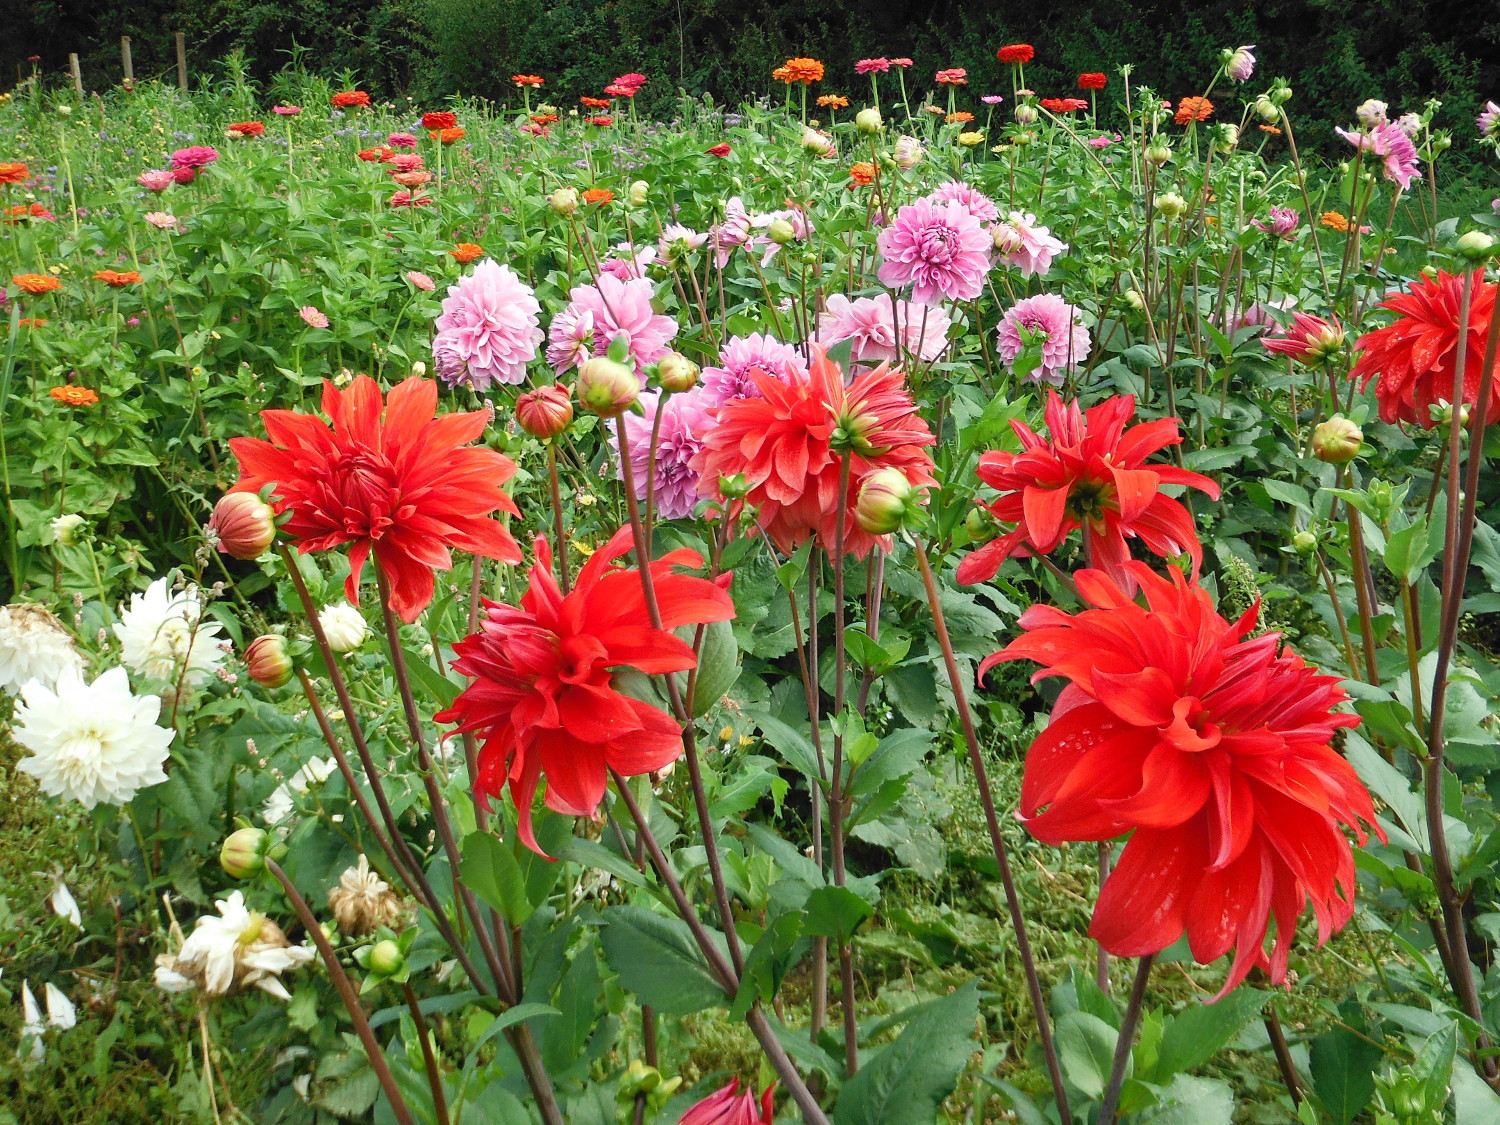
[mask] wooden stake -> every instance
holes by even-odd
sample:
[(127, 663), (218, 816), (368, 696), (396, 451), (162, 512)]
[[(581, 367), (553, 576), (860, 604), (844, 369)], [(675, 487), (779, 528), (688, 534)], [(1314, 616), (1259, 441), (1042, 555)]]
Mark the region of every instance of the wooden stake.
[(134, 77), (131, 47), (131, 40), (129, 36), (121, 36), (121, 50), (124, 79), (128, 82), (133, 82)]
[(84, 92), (81, 74), (81, 69), (77, 53), (69, 53), (69, 66), (76, 92), (81, 96)]
[(188, 88), (188, 70), (185, 43), (185, 35), (181, 31), (174, 34), (177, 61), (178, 85), (180, 90), (186, 92)]

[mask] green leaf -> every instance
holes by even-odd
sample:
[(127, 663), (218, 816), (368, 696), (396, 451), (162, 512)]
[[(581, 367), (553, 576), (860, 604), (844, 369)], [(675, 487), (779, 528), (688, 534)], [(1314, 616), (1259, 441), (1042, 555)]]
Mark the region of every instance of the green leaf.
[(481, 1034), (470, 1049), (469, 1057), (474, 1058), (481, 1047), (491, 1039), (500, 1034), (508, 1028), (529, 1019), (550, 1016), (558, 1016), (562, 1013), (550, 1005), (532, 1002), (519, 1004), (509, 1008), (494, 1019)]
[(1206, 1004), (1190, 1001), (1190, 1006), (1168, 1021), (1158, 1052), (1157, 1063), (1148, 1077), (1149, 1081), (1164, 1085), (1175, 1073), (1195, 1070), (1236, 1037), (1261, 1010), (1268, 999), (1268, 994), (1241, 986), (1215, 1003)]
[(461, 849), (460, 872), (463, 879), (485, 903), (499, 912), (504, 919), (514, 925), (520, 925), (532, 912), (533, 906), (526, 892), (526, 883), (514, 851), (503, 842), (488, 832), (476, 831), (465, 837)]
[(1306, 490), (1294, 484), (1274, 479), (1267, 479), (1259, 482), (1266, 492), (1271, 498), (1288, 504), (1303, 511), (1312, 512), (1311, 502)]
[(1118, 1037), (1117, 1030), (1098, 1017), (1086, 1012), (1074, 1010), (1065, 1014), (1056, 1024), (1056, 1042), (1063, 1074), (1067, 1082), (1087, 1097), (1097, 1100), (1102, 1098), (1112, 1067), (1113, 1055)]
[(846, 887), (826, 886), (814, 890), (809, 896), (805, 905), (806, 917), (803, 930), (807, 935), (832, 937), (842, 946), (858, 926), (873, 915), (873, 907), (861, 897)]
[(1375, 1091), (1374, 1071), (1382, 1056), (1380, 1047), (1344, 1027), (1336, 1027), (1314, 1038), (1310, 1048), (1310, 1069), (1314, 1089), (1336, 1125), (1348, 1125), (1369, 1103)]
[(1424, 1105), (1439, 1114), (1446, 1103), (1456, 1055), (1457, 1037), (1457, 1024), (1450, 1022), (1444, 1029), (1429, 1037), (1419, 1052), (1410, 1073), (1422, 1083)]
[[(480, 993), (472, 989), (461, 992), (428, 997), (419, 1001), (418, 1008), (425, 1015), (455, 1011), (480, 999)], [(376, 1011), (368, 1018), (369, 1026), (373, 1029), (398, 1019), (409, 1011), (407, 1005), (399, 1004)]]
[(675, 917), (669, 917), (638, 906), (617, 906), (604, 911), (601, 941), (607, 958), (624, 987), (636, 994), (638, 1000), (665, 1014), (685, 1015), (727, 1002), (726, 994), (709, 970), (686, 923)]
[(808, 737), (799, 730), (768, 714), (759, 713), (749, 716), (759, 728), (768, 744), (781, 755), (783, 759), (810, 779), (816, 779), (818, 775), (816, 754)]
[(1383, 558), (1386, 565), (1392, 574), (1410, 584), (1436, 556), (1441, 543), (1432, 541), (1429, 525), (1426, 520), (1420, 519), (1407, 527), (1391, 534), (1387, 540)]
[(1132, 1125), (1232, 1125), (1234, 1106), (1233, 1092), (1229, 1086), (1219, 1081), (1178, 1075), (1161, 1095), (1157, 1105), (1130, 1117)]
[(646, 877), (628, 860), (598, 842), (579, 837), (572, 837), (557, 854), (558, 858), (568, 860), (584, 866), (602, 870), (624, 883), (634, 886), (643, 887), (649, 885)]
[(979, 1013), (978, 985), (972, 981), (930, 1006), (908, 1024), (899, 1037), (845, 1082), (832, 1119), (833, 1125), (915, 1125), (935, 1121), (941, 1103), (953, 1090), (972, 1050), (971, 1039)]

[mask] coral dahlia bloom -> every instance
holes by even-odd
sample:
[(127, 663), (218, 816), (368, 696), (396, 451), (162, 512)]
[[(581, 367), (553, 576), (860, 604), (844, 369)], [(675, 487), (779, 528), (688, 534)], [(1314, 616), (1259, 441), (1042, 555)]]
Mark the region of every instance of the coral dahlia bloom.
[(1418, 156), (1414, 143), (1398, 123), (1386, 122), (1362, 133), (1343, 129), (1334, 129), (1338, 134), (1358, 149), (1370, 152), (1381, 161), (1385, 179), (1396, 182), (1403, 191), (1409, 189), (1412, 180), (1421, 177), (1417, 170)]
[(453, 128), (457, 126), (457, 114), (447, 111), (435, 111), (422, 114), (420, 121), (422, 128), (431, 131), (439, 131)]
[(1188, 96), (1180, 100), (1174, 116), (1176, 123), (1182, 125), (1191, 122), (1203, 122), (1214, 112), (1214, 106), (1207, 98), (1199, 96)]
[(1004, 314), (997, 331), (997, 347), (1000, 358), (1007, 367), (1013, 371), (1017, 358), (1039, 339), (1041, 344), (1040, 363), (1027, 375), (1032, 381), (1061, 385), (1068, 373), (1075, 372), (1088, 357), (1091, 346), (1090, 333), (1079, 319), (1077, 309), (1055, 294), (1044, 293), (1020, 301)]
[(1000, 62), (1008, 64), (1023, 64), (1032, 60), (1035, 54), (1034, 47), (1028, 44), (1020, 43), (1003, 46), (997, 50), (997, 58)]
[(1023, 447), (1019, 454), (995, 450), (982, 455), (975, 475), (1001, 494), (986, 506), (999, 521), (1016, 524), (1015, 529), (967, 556), (957, 568), (958, 581), (965, 584), (988, 581), (1006, 558), (1045, 555), (1057, 549), (1074, 529), (1082, 528), (1087, 564), (1102, 569), (1132, 590), (1127, 538), (1139, 538), (1153, 553), (1167, 558), (1188, 552), (1196, 574), (1203, 556), (1191, 515), (1180, 502), (1161, 493), (1162, 484), (1195, 487), (1216, 501), (1220, 488), (1209, 478), (1167, 464), (1146, 464), (1147, 457), (1182, 440), (1179, 420), (1169, 418), (1125, 428), (1134, 413), (1134, 396), (1114, 396), (1082, 413), (1076, 401), (1066, 404), (1050, 390), (1045, 415), (1048, 436), (1043, 438), (1017, 419), (1010, 422)]
[(702, 557), (690, 550), (675, 550), (650, 563), (662, 629), (651, 626), (638, 569), (611, 565), (632, 548), (632, 532), (625, 526), (589, 558), (570, 593), (563, 595), (552, 575), (552, 551), (546, 539), (537, 538), (528, 587), (518, 607), (486, 601), (480, 631), (455, 644), (454, 669), (474, 679), (449, 708), (434, 718), (481, 737), (475, 791), (480, 798), (497, 796), (507, 782), (517, 810), (519, 838), (531, 849), (543, 854), (532, 832), (531, 811), (537, 787), (546, 779), (546, 806), (565, 815), (594, 815), (605, 793), (611, 769), (627, 777), (656, 771), (676, 760), (682, 752), (681, 728), (662, 710), (616, 691), (610, 679), (613, 669), (632, 668), (651, 675), (691, 670), (697, 664), (691, 645), (669, 631), (678, 627), (732, 619), (735, 610), (728, 592), (712, 581), (675, 573), (675, 567), (701, 567)]
[[(1028, 659), (1044, 665), (1034, 678), (1059, 675), (1067, 680), (1047, 728), (1030, 747), (1023, 777), (1020, 815), (1034, 836), (1046, 843), (1107, 840), (1132, 833), (1100, 893), (1089, 932), (1107, 951), (1123, 957), (1160, 952), (1186, 933), (1194, 958), (1204, 963), (1235, 953), (1221, 997), (1259, 965), (1281, 984), (1299, 917), (1311, 902), (1321, 944), (1349, 920), (1354, 910), (1355, 864), (1345, 827), (1365, 839), (1361, 822), (1374, 826), (1373, 803), (1354, 770), (1330, 745), (1339, 728), (1358, 725), (1358, 716), (1336, 710), (1347, 698), (1334, 676), (1321, 675), (1271, 633), (1253, 637), (1257, 608), (1231, 624), (1217, 613), (1207, 593), (1174, 571), (1170, 582), (1141, 563), (1129, 563), (1130, 577), (1144, 588), (1148, 605), (1143, 607), (1109, 574), (1085, 569), (1074, 576), (1086, 608), (1073, 616), (1040, 604), (1021, 615), (1024, 635), (982, 663), (980, 674), (1001, 661)], [(1274, 922), (1275, 938), (1269, 956), (1263, 946)]]
[(332, 106), (342, 108), (368, 107), (371, 103), (370, 95), (364, 91), (347, 91), (334, 94), (331, 99)]
[[(718, 407), (717, 424), (704, 435), (704, 449), (691, 461), (705, 492), (716, 491), (719, 478), (742, 474), (750, 486), (745, 500), (758, 508), (760, 526), (782, 552), (790, 552), (812, 535), (830, 554), (837, 549), (837, 511), (854, 512), (860, 480), (875, 469), (896, 468), (916, 487), (934, 483), (931, 460), (924, 447), (935, 442), (905, 386), (902, 373), (883, 364), (845, 384), (842, 369), (815, 344), (807, 380), (784, 379), (755, 368), (749, 374), (760, 396), (734, 399)], [(889, 547), (889, 538), (871, 536), (850, 517), (845, 520), (844, 549), (861, 559), (876, 545)], [(849, 457), (848, 488), (840, 496), (841, 461)]]
[(876, 243), (883, 260), (877, 272), (880, 281), (894, 288), (913, 286), (912, 298), (919, 303), (936, 303), (942, 299), (967, 300), (980, 295), (990, 263), (991, 238), (979, 220), (974, 217), (962, 202), (921, 199), (900, 208), (893, 222), (880, 233)]
[(757, 1100), (750, 1085), (740, 1092), (740, 1080), (736, 1077), (730, 1084), (696, 1103), (679, 1119), (678, 1125), (773, 1125), (773, 1107), (772, 1102), (776, 1083), (769, 1086)]
[[(1381, 417), (1387, 423), (1406, 422), (1430, 429), (1437, 424), (1431, 408), (1454, 399), (1455, 371), (1460, 344), (1459, 317), (1463, 283), (1461, 276), (1440, 272), (1433, 278), (1419, 277), (1408, 292), (1391, 294), (1379, 307), (1401, 315), (1394, 323), (1361, 336), (1355, 346), (1364, 352), (1350, 374), (1365, 388), (1373, 378)], [(1486, 338), (1495, 308), (1497, 285), (1479, 283), (1473, 289), (1467, 337), (1463, 401), (1472, 407), (1477, 401)], [(1495, 380), (1486, 414), (1491, 423), (1500, 421), (1500, 380)]]
[(463, 383), (482, 391), (495, 383), (518, 384), (525, 380), (526, 365), (535, 358), (544, 335), (539, 325), (540, 306), (533, 292), (510, 267), (486, 258), (475, 266), (472, 273), (449, 288), (434, 326), (438, 334), (433, 353), (438, 355), (438, 341), (444, 341), (461, 361), (461, 371), (442, 371), (449, 384)]
[(231, 492), (256, 492), (271, 485), (277, 514), (291, 513), (281, 532), (298, 541), (301, 554), (352, 544), (345, 596), (356, 605), (362, 569), (371, 552), (391, 585), (390, 608), (408, 622), (414, 621), (434, 596), (434, 569), (450, 569), (452, 548), (512, 563), (521, 561), (519, 546), (492, 512), (520, 513), (500, 486), (514, 474), (516, 465), (497, 451), (468, 445), (482, 434), (490, 418), (488, 410), (437, 416), (437, 383), (414, 376), (395, 386), (384, 403), (378, 383), (361, 374), (343, 391), (326, 381), (322, 407), (333, 423), (285, 409), (261, 412), (269, 440), (241, 437), (230, 440), (242, 474)]
[(34, 296), (57, 290), (62, 287), (61, 281), (49, 275), (29, 273), (25, 274), (13, 275), (12, 281), (21, 291)]
[(1107, 82), (1107, 77), (1104, 73), (1092, 72), (1079, 74), (1077, 84), (1080, 89), (1097, 90), (1106, 88)]

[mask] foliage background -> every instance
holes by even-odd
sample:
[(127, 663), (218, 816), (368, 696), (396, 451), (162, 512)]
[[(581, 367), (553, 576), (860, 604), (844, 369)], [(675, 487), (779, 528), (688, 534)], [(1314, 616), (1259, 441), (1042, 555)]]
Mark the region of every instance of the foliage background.
[(175, 66), (171, 32), (185, 32), (195, 77), (211, 77), (214, 59), (242, 47), (262, 78), (287, 64), (299, 47), (309, 68), (326, 72), (347, 69), (376, 94), (508, 96), (511, 72), (543, 73), (561, 96), (593, 91), (615, 74), (637, 69), (653, 77), (640, 108), (652, 111), (681, 89), (732, 101), (767, 90), (770, 70), (788, 55), (811, 54), (829, 64), (828, 90), (859, 94), (851, 64), (864, 55), (909, 55), (919, 62), (912, 81), (928, 80), (936, 66), (967, 65), (976, 93), (1010, 86), (992, 52), (1001, 43), (1024, 39), (1038, 47), (1038, 64), (1027, 71), (1030, 84), (1042, 94), (1060, 94), (1081, 70), (1111, 70), (1123, 61), (1136, 63), (1136, 79), (1173, 98), (1194, 92), (1223, 47), (1254, 42), (1268, 72), (1292, 79), (1301, 118), (1319, 123), (1308, 142), (1329, 141), (1331, 125), (1345, 120), (1359, 101), (1376, 96), (1405, 111), (1436, 95), (1446, 102), (1439, 124), (1454, 129), (1460, 150), (1470, 146), (1473, 119), (1485, 99), (1500, 95), (1500, 6), (1445, 0), (1158, 0), (1082, 0), (1065, 8), (963, 0), (250, 0), (0, 0), (0, 75), (26, 73), (31, 54), (48, 77), (65, 78), (68, 52), (81, 54), (89, 87), (104, 88), (120, 78), (118, 36), (130, 34), (137, 76), (169, 76)]

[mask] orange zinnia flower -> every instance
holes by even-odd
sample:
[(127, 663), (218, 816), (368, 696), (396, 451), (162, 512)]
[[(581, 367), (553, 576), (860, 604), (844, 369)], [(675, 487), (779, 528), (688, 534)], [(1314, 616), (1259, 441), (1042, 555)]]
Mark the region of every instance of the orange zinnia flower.
[(1351, 227), (1347, 217), (1336, 211), (1327, 211), (1320, 216), (1320, 223), (1325, 227), (1345, 234)]
[(8, 216), (4, 221), (6, 225), (16, 225), (25, 219), (30, 218), (44, 220), (50, 220), (54, 218), (53, 214), (39, 203), (19, 204), (0, 210), (0, 214)]
[(27, 164), (19, 162), (0, 163), (0, 184), (4, 185), (22, 183), (31, 177)]
[(870, 185), (873, 181), (876, 169), (874, 164), (869, 162), (860, 162), (854, 164), (850, 169), (850, 177), (853, 182), (861, 186)]
[(821, 107), (830, 108), (847, 108), (849, 104), (847, 97), (835, 95), (824, 95), (817, 98), (817, 105)]
[(945, 123), (950, 124), (958, 124), (971, 122), (975, 119), (973, 114), (965, 111), (956, 111), (945, 116)]
[(258, 121), (245, 121), (232, 124), (227, 127), (227, 132), (238, 137), (250, 137), (262, 135), (266, 130), (265, 125)]
[(139, 272), (133, 270), (120, 272), (108, 269), (101, 269), (93, 275), (95, 280), (101, 281), (113, 288), (123, 288), (129, 285), (138, 283), (143, 280)]
[(539, 125), (547, 125), (557, 122), (560, 118), (555, 114), (535, 114), (530, 116), (530, 120)]
[(607, 98), (599, 98), (587, 96), (581, 96), (579, 99), (580, 103), (587, 107), (604, 109), (609, 107), (611, 103), (611, 99)]
[(347, 91), (334, 94), (331, 99), (332, 106), (343, 108), (364, 107), (371, 105), (370, 95), (363, 91)]
[(93, 405), (98, 403), (100, 397), (92, 390), (87, 388), (74, 386), (61, 386), (52, 388), (48, 392), (50, 397), (61, 404), (72, 407)]
[(615, 197), (613, 192), (607, 189), (591, 188), (582, 192), (581, 197), (584, 202), (592, 204), (597, 203), (602, 205), (612, 202)]
[(1282, 130), (1275, 126), (1262, 124), (1257, 127), (1264, 132), (1273, 135), (1281, 135)]
[(788, 84), (799, 82), (806, 85), (823, 79), (825, 71), (823, 62), (810, 58), (791, 58), (773, 73), (773, 77)]
[(13, 276), (12, 280), (15, 285), (24, 292), (33, 295), (39, 295), (62, 288), (62, 284), (58, 279), (49, 275), (28, 273)]
[(1205, 121), (1214, 111), (1214, 106), (1207, 98), (1198, 96), (1188, 96), (1180, 100), (1175, 115), (1175, 121), (1179, 124), (1186, 124), (1191, 121), (1196, 122)]
[(47, 318), (23, 318), (18, 321), (18, 325), (30, 328), (34, 328), (42, 326), (48, 323)]
[(476, 243), (456, 243), (455, 248), (449, 252), (459, 264), (467, 264), (483, 256), (484, 252), (483, 248)]
[(538, 87), (542, 85), (544, 81), (541, 76), (533, 75), (517, 74), (511, 76), (511, 81), (518, 87)]
[(450, 145), (463, 138), (466, 134), (466, 130), (460, 127), (453, 127), (439, 130), (429, 133), (429, 139), (439, 140), (443, 145)]

